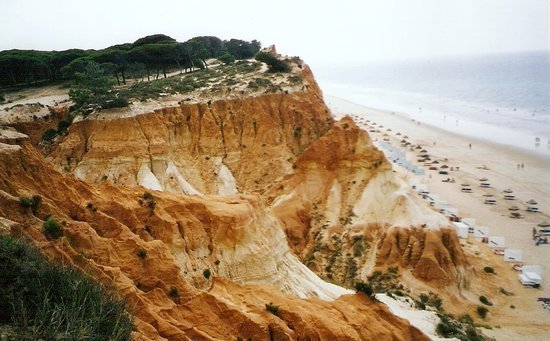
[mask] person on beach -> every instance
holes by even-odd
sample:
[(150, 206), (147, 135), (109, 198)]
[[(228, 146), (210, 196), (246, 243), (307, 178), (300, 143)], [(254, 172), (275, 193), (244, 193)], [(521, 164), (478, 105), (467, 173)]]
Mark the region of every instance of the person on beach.
[(535, 227), (533, 227), (532, 233), (533, 237), (533, 241), (534, 240), (536, 239), (537, 231)]
[(470, 142), (469, 147), (470, 150), (472, 148), (472, 144)]
[(524, 164), (522, 162), (521, 164), (521, 169), (525, 168), (524, 167)]

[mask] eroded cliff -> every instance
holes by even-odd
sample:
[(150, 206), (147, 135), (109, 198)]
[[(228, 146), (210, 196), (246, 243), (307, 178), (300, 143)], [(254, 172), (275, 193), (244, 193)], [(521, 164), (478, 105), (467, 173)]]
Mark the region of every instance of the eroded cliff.
[[(168, 107), (153, 101), (121, 111), (107, 111), (79, 119), (46, 150), (47, 162), (36, 148), (38, 133), (29, 139), (14, 131), (2, 130), (1, 151), (4, 162), (0, 168), (0, 213), (4, 232), (30, 239), (51, 256), (81, 268), (128, 299), (136, 317), (137, 337), (179, 339), (225, 339), (238, 337), (258, 339), (423, 339), (423, 334), (376, 303), (345, 288), (365, 279), (376, 270), (398, 265), (404, 275), (411, 273), (421, 282), (436, 288), (451, 287), (460, 289), (468, 285), (469, 267), (456, 236), (445, 218), (425, 205), (395, 173), (381, 151), (374, 147), (367, 133), (359, 129), (348, 117), (335, 124), (309, 68), (296, 59), (291, 76), (301, 81), (287, 88), (230, 91), (231, 97), (218, 88)], [(63, 222), (64, 236), (59, 240), (48, 240), (41, 231), (41, 223), (50, 215)], [(43, 199), (41, 209), (33, 214), (19, 206), (18, 197), (40, 195)], [(38, 120), (16, 127), (27, 132), (42, 127)], [(280, 307), (278, 316), (265, 311), (269, 301)], [(263, 77), (264, 68), (248, 78)], [(343, 286), (338, 286), (322, 280), (319, 275)]]
[[(146, 192), (139, 188), (115, 187), (109, 184), (92, 185), (55, 171), (20, 133), (3, 131), (0, 147), (0, 210), (2, 232), (31, 240), (52, 258), (77, 266), (119, 294), (127, 300), (135, 317), (137, 339), (155, 339), (164, 338), (173, 340), (224, 339), (239, 337), (257, 339), (399, 339), (410, 340), (425, 339), (424, 335), (406, 322), (394, 316), (383, 306), (362, 295), (342, 296), (331, 302), (310, 298), (306, 300), (297, 297), (316, 296), (332, 300), (346, 291), (322, 281), (298, 261), (289, 250), (278, 221), (265, 212), (257, 198), (241, 196), (228, 199), (208, 197), (204, 198), (176, 195), (163, 192)], [(63, 225), (63, 236), (57, 240), (47, 240), (41, 229), (42, 221), (49, 216), (53, 217)], [(39, 208), (33, 213), (19, 205), (19, 197), (38, 195), (43, 199)], [(271, 302), (279, 307), (276, 315), (267, 311), (265, 305)]]
[(317, 273), (352, 286), (357, 280), (364, 280), (378, 266), (398, 265), (411, 271), (417, 278), (431, 282), (438, 286), (455, 284), (460, 287), (467, 284), (467, 262), (455, 233), (450, 227), (446, 218), (426, 206), (405, 182), (398, 177), (381, 151), (374, 147), (366, 132), (360, 130), (350, 118), (344, 118), (322, 137), (316, 141), (297, 159), (293, 171), (279, 184), (266, 193), (266, 199), (283, 223), (291, 246), (304, 262)]

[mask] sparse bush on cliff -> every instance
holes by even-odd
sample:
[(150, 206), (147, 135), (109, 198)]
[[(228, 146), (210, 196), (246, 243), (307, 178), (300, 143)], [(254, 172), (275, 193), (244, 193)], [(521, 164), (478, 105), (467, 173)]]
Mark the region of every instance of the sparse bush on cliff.
[(0, 103), (3, 103), (5, 100), (5, 98), (3, 94), (1, 92), (0, 95)]
[(48, 129), (44, 132), (42, 137), (42, 141), (49, 144), (49, 142), (50, 144), (53, 140), (57, 135), (57, 131), (54, 129), (50, 129), (52, 128)]
[(441, 310), (442, 308), (442, 301), (440, 297), (436, 294), (435, 293), (429, 292), (429, 294), (421, 293), (419, 296), (419, 302), (417, 302), (417, 306), (421, 308), (421, 309), (425, 309), (426, 306), (430, 306), (437, 309), (437, 310)]
[(436, 331), (437, 335), (447, 338), (454, 338), (465, 341), (481, 341), (484, 339), (478, 333), (473, 323), (473, 321), (469, 315), (465, 315), (457, 320), (451, 316), (443, 313), (438, 313), (438, 317), (440, 318), (440, 321), (436, 327)]
[(263, 52), (258, 52), (255, 57), (256, 60), (266, 63), (268, 67), (268, 71), (272, 73), (281, 72), (290, 72), (291, 68), (287, 62), (279, 59), (271, 53)]
[(489, 311), (488, 309), (482, 306), (478, 306), (477, 308), (477, 312), (480, 317), (484, 319), (487, 315)]
[(373, 287), (370, 283), (366, 282), (358, 282), (357, 284), (356, 282), (355, 288), (357, 292), (360, 292), (365, 294), (371, 298), (374, 298), (374, 291)]
[(43, 231), (45, 236), (51, 239), (59, 239), (63, 234), (63, 229), (59, 223), (53, 217), (49, 217), (43, 224)]
[(170, 298), (177, 303), (179, 302), (179, 291), (177, 287), (176, 286), (172, 286), (169, 291), (169, 293), (168, 293)]
[(493, 305), (492, 302), (490, 302), (487, 298), (487, 297), (483, 296), (483, 295), (479, 297), (480, 302), (486, 305), (491, 306)]
[(495, 272), (493, 268), (488, 266), (487, 266), (483, 268), (484, 272), (492, 274), (495, 274)]
[(274, 304), (271, 302), (265, 305), (267, 311), (278, 317), (279, 317), (279, 306)]
[(0, 324), (9, 326), (4, 333), (12, 340), (58, 340), (62, 339), (79, 340), (129, 340), (133, 327), (132, 319), (125, 309), (125, 302), (111, 295), (102, 287), (75, 269), (65, 266), (51, 263), (32, 246), (4, 235), (0, 235), (0, 308)]
[(142, 259), (145, 259), (146, 258), (148, 253), (147, 250), (143, 249), (139, 249), (137, 253), (137, 256)]
[(23, 196), (22, 195), (19, 199), (19, 202), (22, 207), (26, 208), (30, 208), (32, 206), (32, 202), (30, 198)]
[(203, 276), (207, 279), (209, 279), (211, 275), (211, 270), (207, 268), (207, 270), (206, 268), (203, 272)]
[(40, 207), (42, 200), (41, 196), (39, 195), (33, 195), (31, 199), (30, 200), (30, 207), (33, 214), (36, 215)]
[(154, 210), (156, 206), (156, 202), (153, 196), (150, 192), (144, 192), (143, 197), (143, 198), (146, 202), (147, 207), (152, 211)]

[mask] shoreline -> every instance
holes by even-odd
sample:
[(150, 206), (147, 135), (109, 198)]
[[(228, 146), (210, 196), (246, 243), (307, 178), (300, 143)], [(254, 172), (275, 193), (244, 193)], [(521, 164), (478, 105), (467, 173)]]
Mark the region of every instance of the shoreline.
[[(369, 130), (361, 118), (369, 120), (383, 126), (380, 133), (368, 132), (377, 147), (384, 133), (388, 133), (391, 143), (397, 147), (402, 136), (396, 136), (397, 131), (409, 136), (410, 141), (421, 145), (436, 159), (448, 159), (448, 166), (459, 166), (461, 171), (453, 171), (446, 175), (441, 175), (416, 162), (415, 152), (407, 151), (407, 159), (427, 170), (423, 176), (407, 175), (412, 179), (454, 206), (458, 211), (458, 216), (475, 218), (477, 226), (488, 227), (491, 235), (497, 235), (506, 237), (506, 247), (523, 249), (525, 264), (543, 264), (544, 278), (541, 293), (550, 296), (550, 266), (544, 266), (550, 258), (550, 245), (542, 245), (536, 246), (532, 239), (532, 227), (545, 220), (550, 222), (550, 179), (547, 174), (550, 167), (550, 159), (516, 148), (511, 148), (488, 141), (468, 137), (426, 124), (419, 124), (400, 114), (366, 107), (334, 96), (326, 96), (325, 100), (337, 119), (347, 114), (351, 116), (362, 129)], [(526, 212), (526, 202), (532, 198), (538, 202), (539, 213)], [(519, 206), (523, 219), (510, 219), (508, 207)], [(504, 189), (512, 188), (517, 199), (512, 201), (503, 200)], [(484, 205), (484, 194), (492, 194), (497, 201), (497, 205)], [(478, 178), (487, 177), (491, 183), (491, 188), (480, 188)], [(461, 193), (461, 183), (468, 183), (472, 185), (473, 193)], [(457, 179), (455, 183), (448, 183), (441, 181), (449, 177)], [(516, 165), (524, 163), (524, 169), (518, 169)], [(392, 128), (391, 132), (385, 131)]]
[[(418, 96), (414, 98), (409, 98), (402, 102), (398, 93), (396, 99), (388, 95), (387, 90), (378, 95), (374, 88), (371, 92), (359, 87), (324, 81), (322, 83), (325, 94), (333, 95), (325, 97), (336, 97), (358, 105), (390, 113), (395, 112), (409, 119), (463, 135), (525, 150), (535, 154), (550, 158), (550, 116), (546, 117), (542, 116), (543, 121), (539, 122), (518, 117), (498, 116), (499, 108), (492, 112), (472, 116), (464, 104), (455, 106), (454, 100), (449, 99), (450, 103), (443, 107), (439, 104), (436, 108), (428, 99)], [(404, 94), (412, 94), (419, 95), (414, 93), (404, 92)], [(463, 108), (467, 112), (460, 112)], [(519, 111), (526, 111), (520, 108)]]
[[(375, 146), (386, 153), (380, 142), (390, 143), (405, 152), (407, 160), (425, 170), (425, 175), (415, 175), (393, 162), (393, 169), (411, 184), (416, 184), (429, 191), (431, 196), (449, 204), (457, 210), (456, 215), (462, 218), (474, 218), (476, 227), (487, 228), (490, 236), (504, 236), (506, 248), (523, 250), (523, 265), (541, 265), (543, 281), (539, 289), (526, 289), (519, 283), (518, 274), (511, 266), (517, 262), (507, 262), (486, 244), (475, 241), (471, 234), (460, 242), (467, 256), (471, 257), (475, 272), (483, 273), (483, 266), (494, 266), (504, 287), (514, 292), (514, 310), (508, 309), (507, 296), (499, 295), (493, 287), (484, 286), (483, 281), (476, 282), (475, 290), (493, 297), (500, 309), (491, 312), (492, 316), (489, 323), (503, 328), (484, 329), (484, 333), (499, 340), (539, 340), (546, 335), (550, 329), (548, 312), (537, 301), (537, 297), (550, 297), (550, 267), (547, 261), (550, 257), (550, 244), (536, 245), (532, 235), (532, 228), (542, 221), (550, 221), (550, 178), (547, 174), (550, 167), (550, 159), (515, 148), (465, 136), (423, 123), (419, 125), (404, 115), (370, 108), (333, 96), (325, 96), (325, 101), (336, 119), (348, 115), (352, 117), (358, 126), (368, 132)], [(418, 162), (417, 151), (400, 147), (400, 141), (406, 135), (411, 143), (420, 145), (429, 153), (431, 160), (437, 160), (449, 166), (448, 175), (442, 175)], [(531, 213), (526, 211), (529, 199), (535, 199), (541, 212)], [(510, 213), (510, 206), (518, 206), (522, 219), (512, 219)], [(512, 188), (517, 200), (504, 200), (504, 189)], [(484, 204), (487, 195), (493, 195), (496, 205)], [(487, 178), (491, 187), (485, 188), (480, 186), (480, 178)], [(472, 193), (466, 193), (461, 190), (464, 183), (469, 183)], [(455, 183), (443, 182), (447, 178), (455, 178)], [(517, 163), (524, 163), (524, 169), (517, 169)], [(521, 317), (521, 324), (517, 319), (518, 313)], [(372, 122), (378, 123), (374, 129)]]
[[(347, 109), (353, 109), (355, 106), (357, 110), (365, 109), (382, 113), (392, 116), (397, 116), (404, 120), (408, 120), (414, 123), (423, 125), (446, 134), (451, 134), (476, 141), (485, 144), (491, 145), (496, 148), (506, 148), (519, 154), (526, 154), (530, 156), (550, 163), (550, 139), (548, 146), (548, 151), (544, 151), (544, 147), (542, 142), (540, 149), (532, 148), (510, 144), (505, 144), (474, 134), (470, 135), (465, 133), (461, 133), (461, 130), (452, 130), (436, 124), (432, 122), (424, 122), (417, 119), (412, 115), (399, 111), (387, 109), (382, 109), (354, 102), (351, 100), (343, 98), (337, 95), (332, 95), (325, 93), (325, 100), (333, 112), (339, 108), (332, 108), (331, 100), (337, 101), (340, 105), (344, 104)], [(495, 130), (499, 130), (503, 132), (512, 130), (510, 128), (494, 126), (484, 122), (476, 122), (466, 117), (460, 117), (460, 122), (479, 126), (486, 126)], [(455, 115), (449, 114), (444, 114), (455, 119)], [(522, 131), (523, 135), (527, 136), (527, 133)]]

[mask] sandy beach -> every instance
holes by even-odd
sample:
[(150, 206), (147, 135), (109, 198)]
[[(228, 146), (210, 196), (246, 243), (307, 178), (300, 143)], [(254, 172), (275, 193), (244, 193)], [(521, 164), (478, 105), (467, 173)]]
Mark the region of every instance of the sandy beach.
[[(532, 235), (533, 227), (544, 221), (550, 221), (550, 158), (523, 150), (493, 143), (487, 140), (476, 139), (417, 122), (404, 114), (384, 111), (358, 105), (337, 97), (325, 96), (326, 102), (337, 119), (348, 113), (362, 127), (369, 132), (377, 147), (384, 140), (406, 152), (407, 159), (426, 170), (425, 175), (415, 175), (396, 165), (394, 169), (410, 179), (410, 183), (416, 183), (450, 204), (458, 210), (457, 215), (462, 218), (474, 218), (477, 227), (487, 227), (491, 236), (504, 236), (507, 248), (523, 250), (523, 260), (525, 265), (541, 265), (543, 269), (543, 283), (539, 289), (522, 289), (517, 279), (518, 273), (512, 269), (512, 263), (505, 262), (502, 256), (495, 256), (486, 244), (475, 242), (471, 236), (467, 247), (481, 250), (481, 255), (489, 258), (499, 266), (503, 280), (521, 291), (521, 296), (525, 301), (525, 306), (517, 310), (529, 311), (532, 326), (547, 328), (537, 324), (537, 318), (541, 318), (546, 322), (548, 313), (535, 300), (539, 297), (550, 297), (550, 267), (547, 260), (550, 256), (550, 244), (536, 245)], [(429, 153), (432, 160), (440, 160), (449, 166), (448, 175), (442, 175), (417, 162), (417, 149), (412, 151), (399, 145), (405, 135), (411, 143), (420, 145)], [(518, 333), (512, 332), (507, 336), (525, 339), (538, 339), (538, 336), (528, 336), (530, 327), (517, 325)], [(514, 325), (514, 315), (499, 318), (503, 325), (503, 329), (494, 331), (494, 336), (501, 340), (507, 332), (503, 324)], [(526, 212), (527, 202), (532, 199), (536, 201), (540, 212), (536, 213)], [(509, 208), (516, 205), (522, 217), (518, 219), (511, 218)], [(516, 200), (504, 200), (504, 189), (512, 189)], [(491, 188), (481, 188), (479, 178), (486, 178)], [(461, 191), (462, 184), (469, 184), (472, 192), (467, 194)], [(497, 200), (495, 205), (483, 204), (487, 198)], [(455, 182), (442, 182), (448, 178), (453, 178)]]

